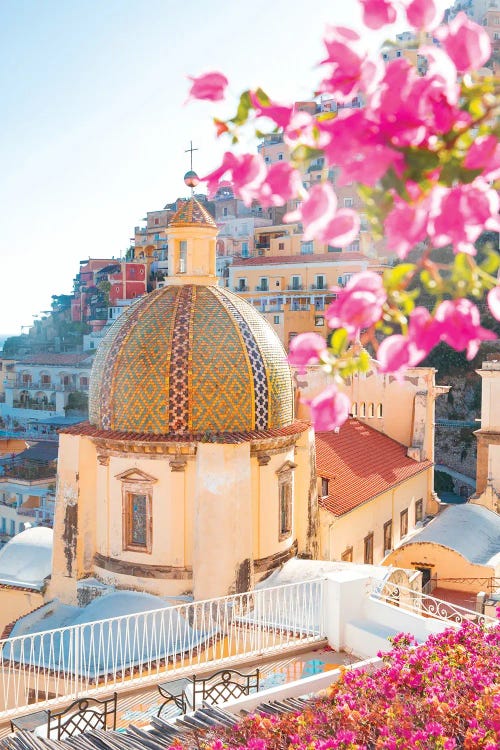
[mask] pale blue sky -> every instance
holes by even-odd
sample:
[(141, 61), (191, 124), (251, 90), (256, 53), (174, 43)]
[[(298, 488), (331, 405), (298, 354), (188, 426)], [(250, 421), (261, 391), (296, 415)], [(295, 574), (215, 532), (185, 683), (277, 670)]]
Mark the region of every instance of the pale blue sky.
[(210, 116), (226, 112), (210, 103), (197, 102), (184, 106), (189, 84), (184, 76), (218, 68), (227, 74), (234, 97), (245, 88), (261, 85), (278, 100), (304, 98), (319, 76), (313, 68), (323, 55), (321, 36), (326, 23), (351, 25), (357, 22), (356, 0), (315, 0), (307, 4), (296, 0), (99, 0), (0, 0), (0, 42), (3, 63), (0, 69), (1, 134), (0, 143), (0, 333), (16, 333), (40, 311), (49, 308), (52, 293), (69, 293), (81, 258), (119, 256), (129, 246), (134, 228), (145, 214), (186, 193), (182, 178), (189, 165), (185, 150), (191, 138), (200, 149), (195, 155), (195, 167), (200, 174), (216, 166), (221, 147), (216, 141)]

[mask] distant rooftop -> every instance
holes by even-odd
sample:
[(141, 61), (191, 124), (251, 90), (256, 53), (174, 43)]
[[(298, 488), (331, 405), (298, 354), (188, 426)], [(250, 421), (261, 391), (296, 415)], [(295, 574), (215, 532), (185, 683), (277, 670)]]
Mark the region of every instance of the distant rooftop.
[(272, 265), (297, 264), (302, 266), (310, 264), (341, 262), (360, 261), (364, 261), (368, 263), (373, 263), (373, 260), (364, 254), (357, 252), (332, 252), (325, 254), (291, 255), (269, 256), (259, 256), (250, 258), (233, 260), (233, 267), (243, 267), (265, 265)]
[(407, 447), (372, 428), (354, 418), (350, 418), (337, 432), (316, 432), (316, 464), (318, 476), (330, 479), (328, 496), (320, 498), (319, 502), (322, 507), (337, 516), (347, 513), (371, 499), (432, 466), (432, 461), (427, 460), (419, 462), (407, 457)]
[(483, 565), (493, 564), (500, 555), (500, 515), (482, 506), (470, 503), (461, 505), (451, 506), (444, 510), (432, 521), (420, 531), (404, 542), (401, 547), (411, 544), (428, 542), (446, 547), (458, 553), (471, 563)]
[(41, 365), (65, 365), (67, 366), (80, 364), (87, 360), (91, 363), (92, 356), (87, 353), (63, 353), (43, 352), (41, 353), (25, 355), (15, 359), (22, 364)]

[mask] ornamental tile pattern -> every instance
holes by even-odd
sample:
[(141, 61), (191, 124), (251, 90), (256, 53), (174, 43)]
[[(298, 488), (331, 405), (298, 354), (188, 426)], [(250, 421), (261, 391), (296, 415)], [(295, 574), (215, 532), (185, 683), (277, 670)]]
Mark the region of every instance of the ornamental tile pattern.
[(195, 198), (191, 198), (183, 203), (171, 219), (169, 223), (172, 226), (184, 226), (193, 224), (200, 225), (208, 225), (215, 228), (217, 227), (215, 220), (205, 207), (202, 206)]
[(278, 336), (265, 319), (254, 307), (237, 295), (225, 289), (214, 287), (216, 291), (230, 301), (241, 314), (251, 332), (265, 364), (267, 378), (268, 402), (267, 427), (276, 427), (291, 423), (294, 418), (294, 391), (292, 378), (285, 351)]
[(241, 433), (285, 427), (293, 422), (293, 385), (284, 350), (273, 330), (252, 306), (227, 290), (209, 286), (184, 285), (167, 287), (155, 291), (135, 303), (118, 319), (102, 342), (95, 359), (91, 377), (89, 415), (91, 424), (98, 429), (140, 434), (167, 435)]
[[(198, 287), (196, 291), (197, 301), (193, 318), (192, 352), (204, 351), (203, 358), (194, 356), (190, 364), (192, 397), (190, 406), (192, 430), (197, 433), (206, 429), (208, 412), (210, 416), (211, 431), (223, 432), (229, 429), (234, 432), (245, 430), (250, 424), (254, 425), (254, 399), (261, 398), (257, 396), (254, 378), (248, 376), (252, 371), (249, 358), (249, 352), (239, 324), (220, 302), (212, 287)], [(231, 414), (230, 427), (226, 425)]]
[(214, 287), (214, 294), (216, 294), (223, 304), (231, 313), (238, 324), (243, 338), (250, 361), (250, 365), (252, 370), (254, 387), (255, 420), (254, 425), (256, 430), (266, 429), (268, 422), (268, 397), (267, 376), (265, 364), (252, 331), (234, 301), (220, 290)]

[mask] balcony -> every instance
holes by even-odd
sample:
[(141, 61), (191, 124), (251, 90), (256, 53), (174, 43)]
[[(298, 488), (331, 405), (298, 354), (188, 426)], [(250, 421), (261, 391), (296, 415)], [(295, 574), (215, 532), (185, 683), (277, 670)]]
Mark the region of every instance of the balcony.
[(20, 378), (16, 378), (14, 381), (4, 380), (4, 388), (13, 388), (31, 391), (29, 390), (52, 391), (82, 391), (87, 392), (89, 388), (89, 384), (65, 383), (58, 383), (35, 381), (26, 382)]
[(326, 283), (324, 284), (312, 284), (310, 287), (311, 290), (316, 291), (327, 291), (328, 289), (328, 287)]
[(22, 401), (14, 399), (13, 402), (13, 408), (36, 410), (45, 411), (56, 411), (56, 404), (52, 402), (44, 403), (34, 399), (27, 399)]
[(292, 291), (301, 291), (304, 289), (304, 285), (302, 284), (293, 284), (287, 286), (287, 290)]
[(248, 292), (249, 290), (249, 286), (245, 285), (240, 285), (233, 288), (236, 293), (244, 292)]
[[(399, 632), (411, 633), (418, 642), (425, 642), (429, 636), (466, 621), (477, 622), (489, 627), (496, 624), (496, 619), (449, 603), (391, 581), (391, 569), (360, 580), (360, 571), (351, 571), (347, 565), (341, 571), (329, 573), (320, 579), (256, 589), (249, 592), (173, 606), (43, 631), (43, 611), (38, 614), (38, 632), (1, 639), (0, 722), (32, 711), (66, 704), (75, 697), (98, 696), (116, 690), (129, 706), (148, 702), (146, 723), (150, 723), (153, 706), (158, 703), (156, 685), (160, 682), (246, 663), (261, 667), (267, 657), (285, 658), (326, 642), (335, 654), (335, 664), (344, 664), (346, 655), (352, 656), (353, 667), (383, 665), (376, 653), (389, 649), (387, 638)], [(314, 692), (326, 688), (340, 677), (340, 670), (330, 670), (268, 689), (238, 700), (238, 706), (250, 710), (264, 700)], [(127, 742), (127, 734), (110, 735), (110, 745), (128, 750), (139, 745)], [(138, 700), (138, 687), (148, 698)], [(351, 603), (348, 609), (341, 603), (346, 599)]]
[(265, 292), (270, 292), (269, 287), (266, 283), (266, 285), (257, 285), (255, 288), (256, 291)]

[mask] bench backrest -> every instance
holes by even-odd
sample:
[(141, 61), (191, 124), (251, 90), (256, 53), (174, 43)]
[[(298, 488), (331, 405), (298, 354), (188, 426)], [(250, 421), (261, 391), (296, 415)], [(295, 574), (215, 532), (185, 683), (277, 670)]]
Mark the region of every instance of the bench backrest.
[(63, 739), (92, 729), (101, 728), (105, 730), (109, 728), (116, 729), (117, 692), (109, 698), (101, 700), (92, 698), (85, 698), (79, 699), (60, 711), (48, 711), (47, 734), (49, 738)]
[(220, 703), (249, 694), (258, 690), (260, 675), (258, 668), (254, 673), (242, 673), (236, 670), (221, 670), (206, 678), (197, 678), (195, 674), (192, 679), (192, 703), (194, 708), (204, 701), (211, 703)]

